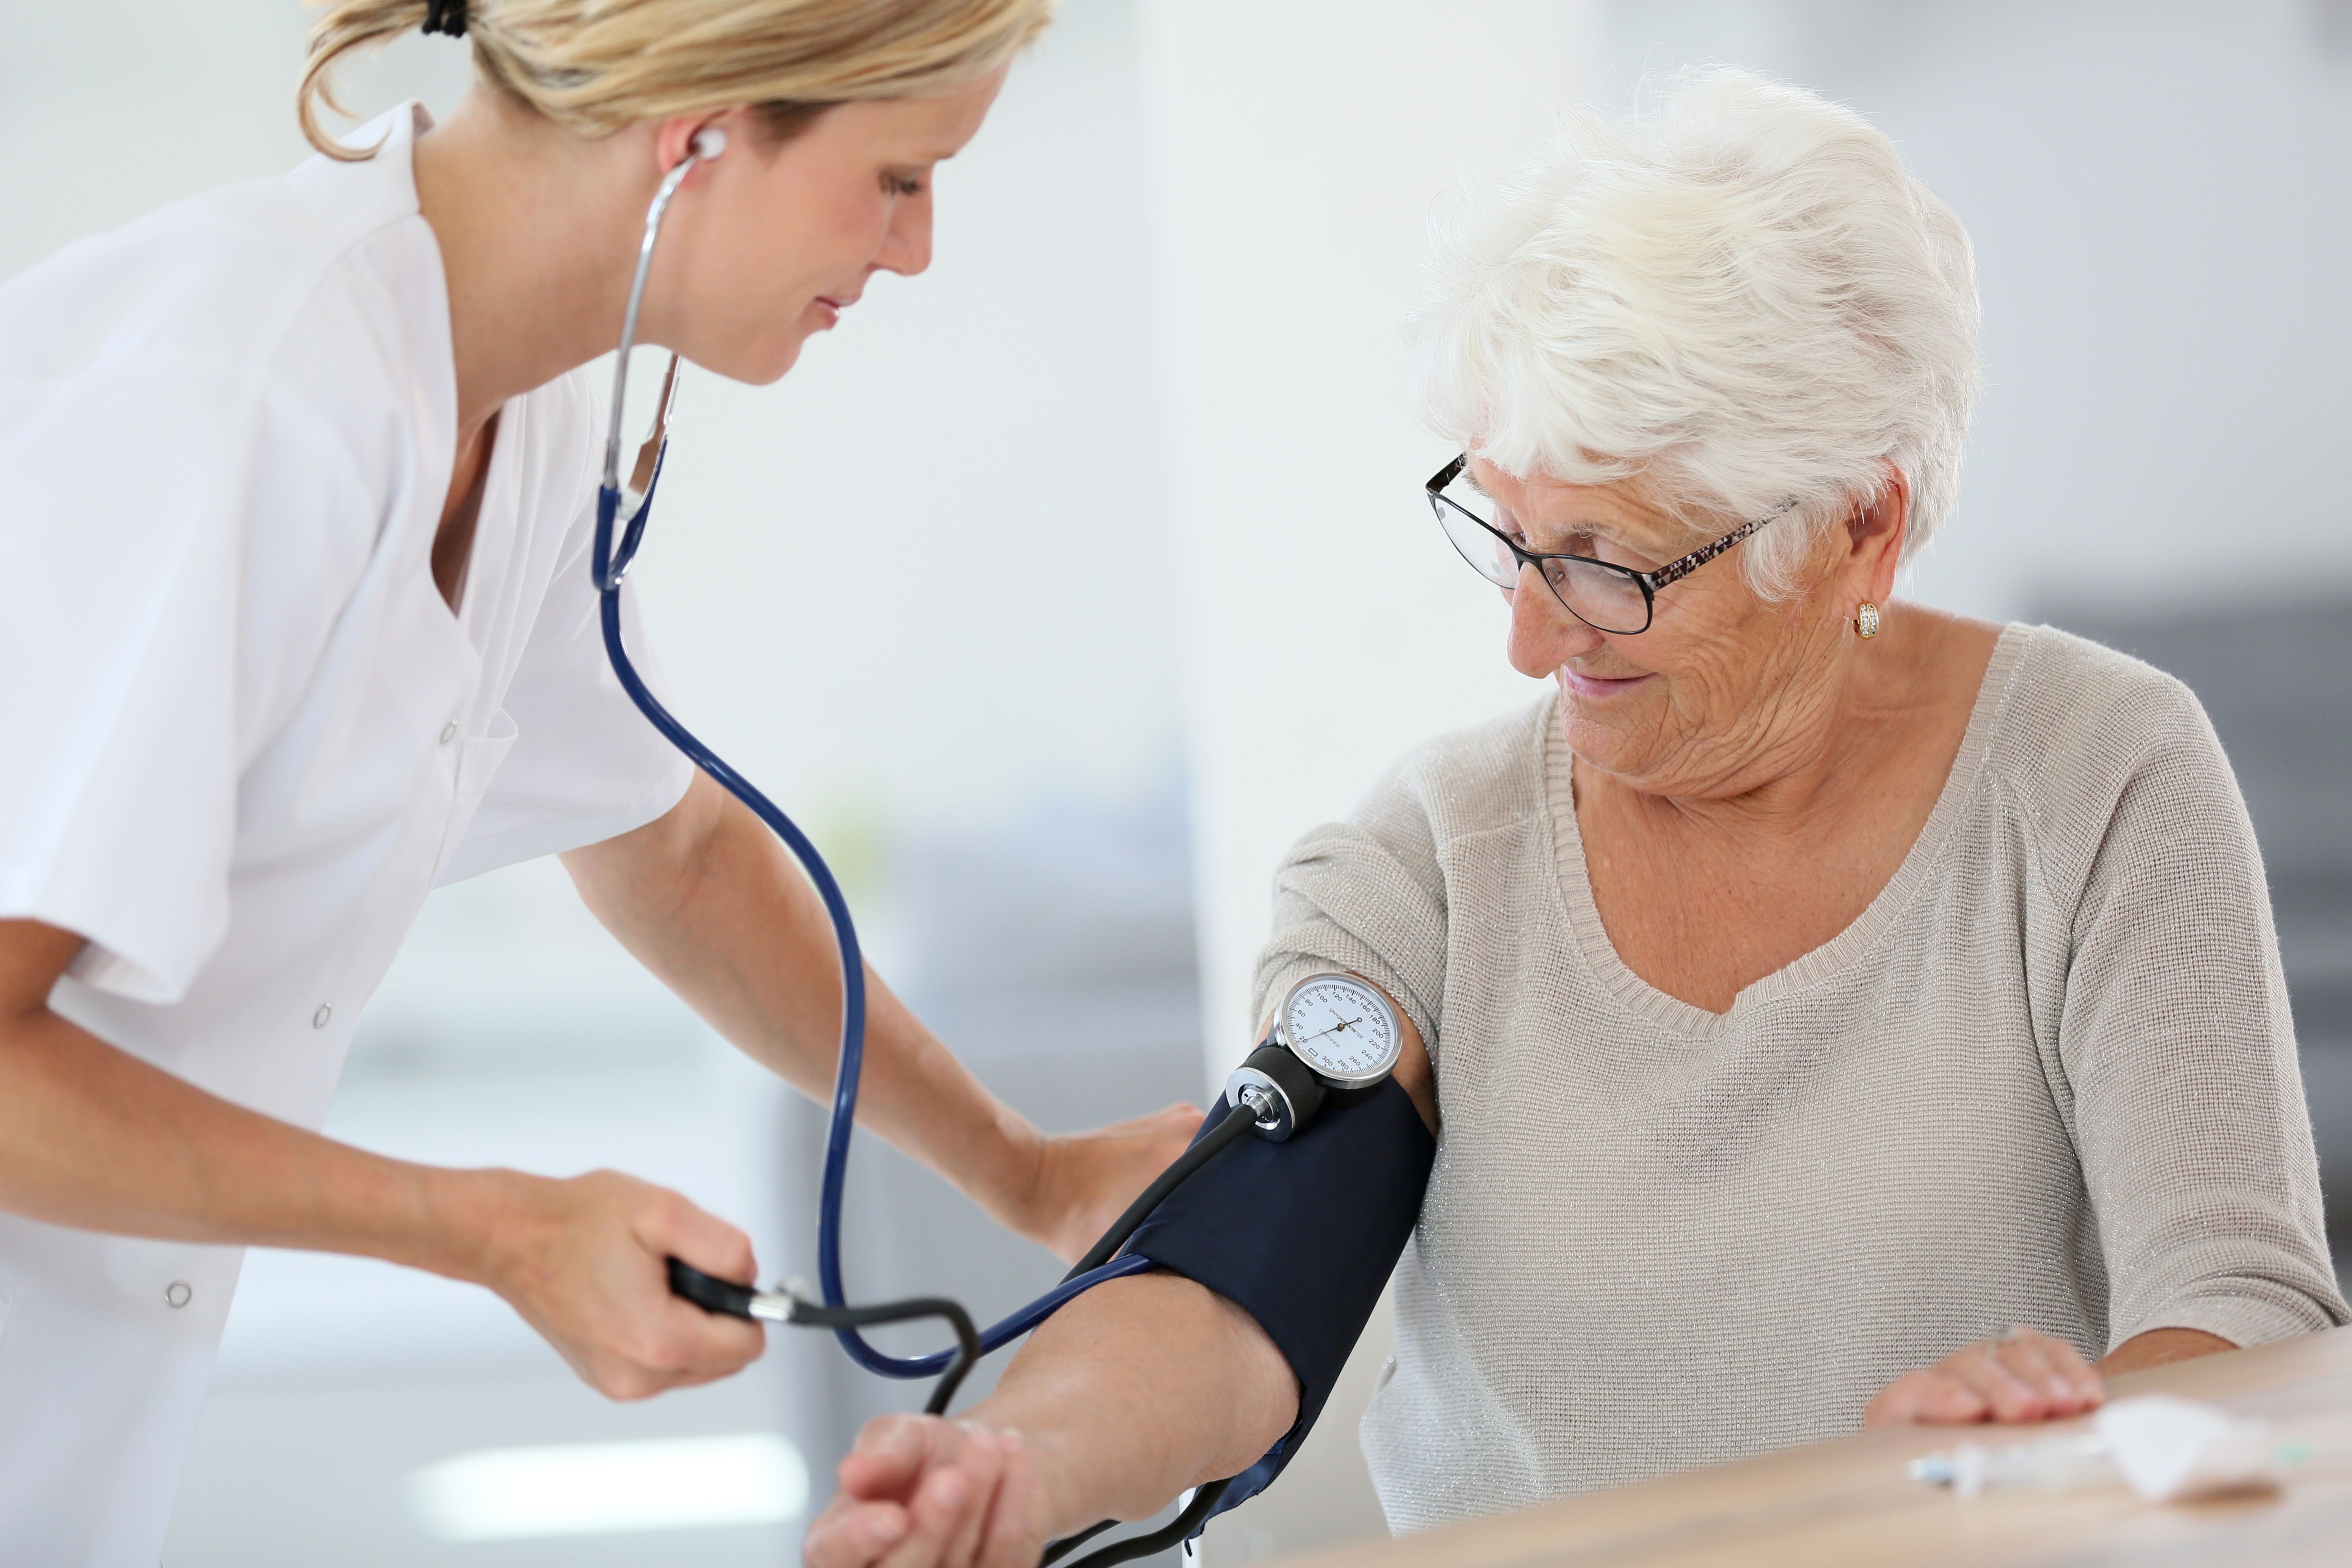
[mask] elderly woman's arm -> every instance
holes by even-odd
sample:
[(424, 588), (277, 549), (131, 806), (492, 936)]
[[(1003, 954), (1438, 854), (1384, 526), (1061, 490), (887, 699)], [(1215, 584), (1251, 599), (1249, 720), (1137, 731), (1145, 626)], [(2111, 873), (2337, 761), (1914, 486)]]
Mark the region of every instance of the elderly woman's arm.
[[(1235, 1476), (1255, 1464), (1318, 1406), (1347, 1343), (1319, 1346), (1337, 1354), (1307, 1390), (1285, 1349), (1242, 1307), (1181, 1274), (1158, 1272), (1110, 1282), (1081, 1297), (1042, 1326), (1008, 1368), (995, 1393), (959, 1424), (908, 1415), (872, 1422), (840, 1470), (841, 1490), (806, 1538), (812, 1568), (846, 1568), (887, 1560), (895, 1568), (1007, 1563), (1031, 1568), (1044, 1542), (1107, 1518), (1137, 1519), (1155, 1512), (1183, 1489)], [(1424, 1129), (1436, 1128), (1435, 1088), (1422, 1036), (1408, 1017), (1395, 1077)], [(1352, 1310), (1332, 1310), (1312, 1337), (1352, 1341), (1369, 1301)], [(1309, 1183), (1326, 1179), (1345, 1162), (1307, 1165)], [(1317, 1279), (1342, 1296), (1336, 1270)], [(1366, 1226), (1385, 1227), (1385, 1216), (1365, 1212)], [(1353, 1186), (1360, 1202), (1379, 1183)], [(1144, 1233), (1133, 1245), (1156, 1258)]]
[(1299, 1388), (1279, 1352), (1246, 1313), (1191, 1281), (1169, 1273), (1116, 1280), (1081, 1297), (1042, 1327), (1007, 1369), (995, 1393), (961, 1423), (905, 1415), (872, 1422), (840, 1470), (840, 1492), (810, 1530), (804, 1550), (810, 1568), (861, 1568), (871, 1563), (1032, 1568), (1045, 1542), (1108, 1517), (1145, 1518), (1185, 1488), (1234, 1475), (1251, 1465), (1294, 1424)]
[(2148, 743), (2123, 775), (2107, 831), (2087, 850), (2051, 1079), (2081, 1160), (2107, 1271), (2110, 1362), (2115, 1372), (2182, 1348), (2183, 1334), (2135, 1342), (2157, 1331), (2192, 1331), (2227, 1347), (2289, 1337), (2346, 1321), (2347, 1308), (2329, 1268), (2313, 1142), (2259, 851), (2232, 774), (2201, 709), (2177, 685)]
[[(2094, 840), (2054, 842), (2045, 874), (2078, 887), (2071, 955), (2044, 1067), (2078, 1153), (2095, 1216), (2108, 1287), (2108, 1349), (2092, 1369), (2071, 1345), (2022, 1327), (1895, 1379), (1870, 1405), (1867, 1423), (2037, 1419), (2074, 1414), (2098, 1402), (2097, 1374), (2115, 1375), (2322, 1328), (2347, 1316), (2328, 1266), (2312, 1142), (2258, 848), (2226, 759), (2194, 697), (2174, 684), (2137, 698), (2163, 710), (2105, 716), (2152, 735), (2103, 788), (2113, 794), (2105, 831)], [(2116, 755), (2092, 740), (2080, 755)]]

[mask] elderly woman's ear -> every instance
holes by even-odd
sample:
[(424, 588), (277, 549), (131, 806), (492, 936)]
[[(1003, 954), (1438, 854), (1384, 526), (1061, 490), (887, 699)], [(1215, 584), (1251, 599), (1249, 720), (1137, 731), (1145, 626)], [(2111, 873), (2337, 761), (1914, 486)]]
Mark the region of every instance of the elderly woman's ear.
[(1884, 462), (1885, 479), (1876, 496), (1852, 514), (1847, 522), (1848, 561), (1853, 598), (1881, 605), (1891, 598), (1909, 523), (1911, 491), (1909, 480), (1903, 469), (1890, 459)]

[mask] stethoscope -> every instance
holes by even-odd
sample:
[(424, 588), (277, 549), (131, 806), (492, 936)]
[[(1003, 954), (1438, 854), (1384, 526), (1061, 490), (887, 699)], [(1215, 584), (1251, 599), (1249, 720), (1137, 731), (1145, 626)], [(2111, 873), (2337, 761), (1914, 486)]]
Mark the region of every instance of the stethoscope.
[[(1255, 1051), (1226, 1086), (1232, 1110), (1150, 1184), (1055, 1288), (982, 1331), (957, 1301), (935, 1296), (852, 1307), (846, 1300), (840, 1259), (842, 1207), (861, 1075), (866, 1006), (861, 950), (852, 917), (835, 878), (807, 835), (763, 794), (689, 731), (654, 696), (629, 659), (622, 637), (619, 588), (640, 547), (664, 458), (677, 384), (678, 356), (669, 358), (653, 429), (640, 449), (625, 492), (620, 480), (621, 420), (644, 291), (667, 206), (693, 169), (725, 152), (725, 132), (709, 127), (695, 134), (687, 155), (662, 179), (648, 208), (617, 350), (592, 558), (604, 647), (622, 687), (655, 728), (777, 834), (810, 876), (832, 922), (840, 958), (844, 1000), (839, 1056), (821, 1180), (818, 1221), (819, 1300), (794, 1289), (763, 1291), (707, 1275), (675, 1258), (667, 1260), (672, 1290), (709, 1310), (745, 1319), (832, 1329), (850, 1357), (865, 1369), (897, 1379), (939, 1377), (925, 1410), (940, 1415), (978, 1358), (1025, 1334), (1069, 1300), (1097, 1285), (1154, 1268), (1145, 1256), (1119, 1253), (1130, 1236), (1175, 1187), (1247, 1131), (1279, 1141), (1305, 1124), (1330, 1094), (1374, 1087), (1393, 1065), (1400, 1031), (1384, 998), (1358, 982), (1359, 1006), (1388, 1011), (1386, 1059), (1327, 1052), (1302, 1025), (1268, 1042)], [(1169, 1526), (1092, 1552), (1073, 1568), (1103, 1568), (1187, 1541), (1213, 1510), (1227, 1483), (1203, 1485)], [(943, 1318), (955, 1332), (956, 1348), (921, 1356), (889, 1356), (868, 1344), (859, 1329), (926, 1318)], [(1042, 1562), (1050, 1564), (1116, 1521), (1109, 1521), (1049, 1545)], [(1302, 982), (1277, 1013), (1285, 1020), (1309, 983)]]

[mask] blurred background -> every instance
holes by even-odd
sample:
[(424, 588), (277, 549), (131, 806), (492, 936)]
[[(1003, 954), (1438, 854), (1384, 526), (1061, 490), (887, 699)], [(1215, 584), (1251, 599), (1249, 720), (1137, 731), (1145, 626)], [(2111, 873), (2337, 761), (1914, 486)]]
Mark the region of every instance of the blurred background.
[[(1916, 574), (1916, 596), (1978, 616), (2047, 619), (2140, 654), (2198, 689), (2239, 768), (2265, 848), (2341, 1260), (2352, 1244), (2352, 510), (2340, 472), (2352, 447), (2352, 5), (2344, 0), (1066, 0), (1063, 21), (1016, 69), (987, 129), (938, 180), (939, 262), (919, 280), (887, 279), (776, 388), (688, 383), (659, 530), (637, 574), (677, 706), (809, 826), (844, 871), (879, 967), (987, 1081), (1046, 1127), (1073, 1130), (1203, 1093), (1246, 1044), (1245, 986), (1272, 863), (1297, 832), (1341, 811), (1407, 745), (1535, 696), (1500, 659), (1500, 610), (1430, 528), (1417, 486), (1446, 455), (1410, 420), (1400, 339), (1430, 202), (1465, 172), (1508, 165), (1573, 101), (1622, 105), (1643, 72), (1725, 59), (1800, 80), (1870, 114), (1969, 226), (1979, 248), (1988, 378), (1958, 513)], [(624, 1407), (586, 1394), (538, 1339), (482, 1292), (358, 1260), (252, 1254), (166, 1556), (170, 1568), (310, 1564), (783, 1563), (860, 1422), (921, 1394), (854, 1372), (821, 1336), (775, 1331), (766, 1361), (729, 1384)], [(769, 1274), (808, 1273), (819, 1114), (749, 1068), (633, 965), (544, 863), (438, 892), (362, 1026), (329, 1131), (403, 1156), (568, 1173), (606, 1164), (673, 1185), (751, 1230)], [(299, 161), (289, 99), (307, 16), (292, 0), (124, 0), (81, 7), (0, 0), (0, 278), (174, 197)], [(944, 1289), (992, 1317), (1059, 1273), (911, 1163), (867, 1140), (853, 1165), (850, 1278), (859, 1296)], [(1235, 1563), (1381, 1528), (1351, 1428), (1387, 1342), (1382, 1321), (1286, 1483), (1210, 1531), (1207, 1556)], [(347, 79), (362, 116), (413, 96), (446, 109), (466, 87), (464, 47), (412, 37)], [(527, 1473), (547, 1505), (528, 1516), (472, 1506)]]

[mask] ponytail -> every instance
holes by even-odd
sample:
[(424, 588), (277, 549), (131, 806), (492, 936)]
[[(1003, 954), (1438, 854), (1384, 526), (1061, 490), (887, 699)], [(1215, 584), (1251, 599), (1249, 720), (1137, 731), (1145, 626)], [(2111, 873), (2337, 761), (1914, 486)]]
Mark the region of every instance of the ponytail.
[(372, 154), (334, 141), (321, 126), (320, 108), (343, 114), (332, 77), (343, 57), (422, 27), (467, 37), (480, 76), (538, 112), (584, 136), (604, 136), (632, 123), (748, 106), (774, 107), (797, 113), (842, 102), (939, 94), (982, 79), (998, 69), (1048, 25), (1057, 0), (311, 0), (320, 5), (296, 100), (305, 138), (329, 157), (355, 162)]
[(298, 121), (305, 138), (320, 152), (341, 161), (362, 161), (372, 154), (373, 150), (355, 150), (329, 135), (320, 124), (320, 107), (347, 118), (348, 112), (335, 91), (334, 70), (343, 57), (358, 49), (379, 47), (414, 28), (423, 28), (432, 9), (425, 0), (342, 0), (331, 7), (312, 24), (309, 37), (308, 53), (296, 100)]

